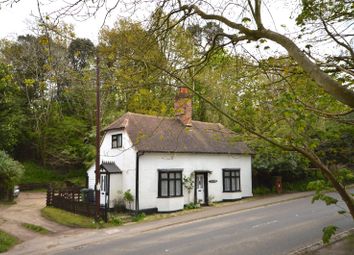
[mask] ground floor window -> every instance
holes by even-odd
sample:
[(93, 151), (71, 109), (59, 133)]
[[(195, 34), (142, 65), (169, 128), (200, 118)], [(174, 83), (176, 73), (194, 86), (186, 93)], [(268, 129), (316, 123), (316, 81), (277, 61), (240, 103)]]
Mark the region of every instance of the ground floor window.
[(241, 191), (240, 180), (240, 169), (223, 169), (223, 192), (237, 192)]
[(158, 196), (161, 197), (176, 197), (183, 196), (182, 181), (182, 170), (174, 171), (163, 170), (159, 170), (158, 175)]

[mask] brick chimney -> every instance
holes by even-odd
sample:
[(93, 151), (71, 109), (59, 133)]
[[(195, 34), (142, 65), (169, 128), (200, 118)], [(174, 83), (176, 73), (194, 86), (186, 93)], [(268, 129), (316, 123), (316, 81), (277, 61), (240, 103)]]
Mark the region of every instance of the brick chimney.
[(192, 98), (189, 92), (189, 89), (185, 87), (181, 87), (178, 89), (178, 93), (175, 98), (174, 108), (176, 117), (186, 126), (192, 126)]

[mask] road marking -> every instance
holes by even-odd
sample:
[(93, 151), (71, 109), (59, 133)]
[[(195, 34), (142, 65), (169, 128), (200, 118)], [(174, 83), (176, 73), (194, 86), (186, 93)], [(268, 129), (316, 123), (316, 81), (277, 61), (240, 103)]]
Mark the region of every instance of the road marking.
[(268, 225), (273, 224), (278, 222), (278, 220), (272, 220), (274, 221), (270, 221), (263, 223), (251, 226), (253, 227), (251, 228), (258, 228), (259, 227)]

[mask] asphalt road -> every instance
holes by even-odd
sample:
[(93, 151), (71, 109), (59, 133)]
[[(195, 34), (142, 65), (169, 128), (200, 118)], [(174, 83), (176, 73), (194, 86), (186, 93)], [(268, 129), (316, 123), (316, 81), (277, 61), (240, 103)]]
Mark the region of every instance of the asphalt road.
[[(130, 237), (124, 239), (124, 233), (118, 233), (115, 239), (66, 250), (56, 254), (64, 254), (87, 255), (91, 254), (138, 255), (181, 254), (185, 255), (194, 254), (208, 254), (219, 255), (230, 254), (235, 255), (239, 254), (248, 255), (287, 254), (291, 251), (303, 247), (321, 239), (323, 227), (332, 224), (337, 226), (340, 232), (354, 227), (354, 223), (350, 216), (343, 216), (336, 212), (341, 209), (336, 206), (326, 206), (322, 202), (310, 203), (311, 198), (307, 197), (269, 206), (216, 217), (147, 232)], [(343, 203), (337, 204), (344, 207)]]

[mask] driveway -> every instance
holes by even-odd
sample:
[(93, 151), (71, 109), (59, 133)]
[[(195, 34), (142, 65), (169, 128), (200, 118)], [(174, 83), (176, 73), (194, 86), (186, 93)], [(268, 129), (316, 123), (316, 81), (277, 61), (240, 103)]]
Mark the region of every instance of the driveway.
[(43, 227), (55, 233), (59, 233), (68, 230), (69, 228), (55, 223), (46, 219), (41, 216), (40, 210), (45, 207), (46, 201), (46, 193), (42, 192), (21, 192), (19, 196), (16, 200), (16, 204), (10, 205), (2, 205), (0, 208), (0, 229), (4, 230), (9, 233), (17, 237), (22, 241), (30, 240), (41, 235), (32, 231), (28, 230), (21, 226), (21, 223), (28, 223), (38, 225)]

